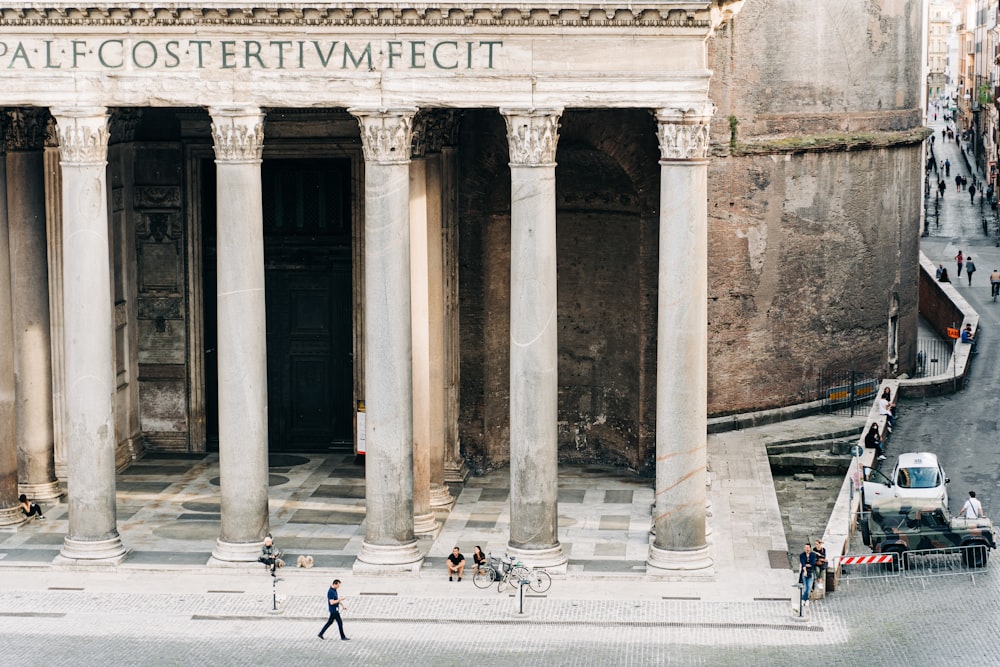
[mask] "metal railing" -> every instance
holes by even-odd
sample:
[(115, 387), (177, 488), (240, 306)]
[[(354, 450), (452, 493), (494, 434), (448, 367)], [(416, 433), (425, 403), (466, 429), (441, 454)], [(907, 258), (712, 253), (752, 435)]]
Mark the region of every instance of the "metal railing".
[(846, 371), (826, 371), (821, 373), (818, 383), (818, 394), (823, 403), (823, 412), (837, 414), (847, 414), (851, 416), (867, 414), (875, 397), (882, 379), (882, 372), (868, 371), (848, 370)]
[(938, 339), (922, 338), (917, 341), (916, 363), (913, 376), (919, 378), (939, 375), (945, 372), (950, 363), (953, 350), (953, 342)]
[(990, 548), (983, 544), (970, 544), (970, 545), (942, 548), (906, 551), (903, 555), (902, 568), (904, 577), (913, 578), (969, 574), (986, 569), (988, 565)]

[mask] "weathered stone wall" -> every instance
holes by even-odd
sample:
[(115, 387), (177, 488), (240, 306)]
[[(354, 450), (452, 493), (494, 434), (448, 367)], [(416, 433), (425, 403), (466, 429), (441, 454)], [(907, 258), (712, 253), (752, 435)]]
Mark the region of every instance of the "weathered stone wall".
[[(838, 1), (785, 0), (747, 3), (738, 17), (709, 42), (714, 70), (712, 96), (719, 109), (713, 123), (713, 157), (710, 170), (709, 411), (716, 415), (777, 406), (811, 398), (809, 391), (821, 369), (865, 369), (908, 370), (915, 354), (922, 151), (920, 147), (919, 2), (865, 3)], [(896, 348), (892, 356), (890, 319), (895, 316)]]
[[(651, 466), (652, 428), (647, 419), (655, 410), (655, 308), (658, 174), (655, 129), (650, 114), (639, 111), (569, 111), (563, 116), (557, 160), (557, 197), (559, 388), (559, 443), (561, 460), (606, 460), (638, 469)], [(506, 138), (502, 119), (494, 110), (467, 113), (460, 142), (459, 201), (461, 264), (462, 397), (461, 438), (467, 455), (481, 468), (501, 464), (508, 459), (509, 422), (510, 202)]]
[[(711, 94), (719, 109), (713, 123), (709, 194), (709, 412), (714, 415), (774, 407), (812, 399), (820, 370), (856, 369), (907, 371), (915, 355), (921, 174), (919, 2), (859, 3), (852, 0), (752, 2), (708, 43), (714, 75)], [(589, 112), (570, 110), (563, 115), (558, 156), (560, 459), (614, 461), (641, 471), (651, 471), (655, 422), (656, 284), (659, 192), (657, 152), (653, 122), (645, 111)], [(481, 468), (507, 462), (509, 407), (509, 174), (503, 122), (494, 109), (466, 113), (459, 149), (462, 356), (460, 429), (464, 452)]]

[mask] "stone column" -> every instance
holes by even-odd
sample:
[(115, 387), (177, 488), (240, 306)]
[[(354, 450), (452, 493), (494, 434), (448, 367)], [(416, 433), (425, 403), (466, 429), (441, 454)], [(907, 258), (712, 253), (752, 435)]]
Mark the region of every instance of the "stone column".
[(69, 529), (57, 562), (82, 560), (110, 563), (121, 561), (126, 551), (116, 528), (115, 431), (114, 407), (115, 377), (107, 183), (106, 178), (108, 135), (106, 110), (102, 107), (52, 109), (59, 138), (62, 178), (64, 299), (67, 466)]
[(409, 169), (414, 109), (352, 109), (348, 109), (359, 121), (365, 161), (364, 320), (364, 358), (366, 421), (366, 534), (354, 568), (355, 572), (418, 571), (423, 558), (414, 535), (413, 432), (409, 209)]
[(558, 539), (558, 506), (557, 398), (558, 392), (556, 213), (555, 196), (555, 159), (561, 109), (499, 109), (506, 121), (510, 156), (511, 184), (510, 437), (510, 533), (508, 550), (531, 565), (554, 568), (564, 567), (567, 561)]
[(215, 156), (217, 187), (217, 342), (221, 532), (213, 552), (212, 564), (255, 561), (268, 530), (268, 440), (262, 188), (261, 173), (264, 117), (259, 108), (221, 107), (210, 109)]
[[(17, 426), (15, 400), (13, 313), (11, 295), (11, 276), (9, 256), (7, 210), (4, 204), (7, 196), (3, 133), (0, 131), (0, 526), (18, 525), (24, 521), (18, 502)], [(2, 130), (4, 119), (0, 117), (0, 130)]]
[(414, 532), (422, 534), (434, 533), (439, 526), (431, 509), (430, 500), (431, 432), (430, 414), (432, 409), (430, 389), (429, 320), (428, 288), (426, 159), (422, 156), (415, 156), (409, 165), (409, 218), (412, 358), (413, 444), (414, 468), (413, 480)]
[(712, 576), (712, 562), (706, 540), (707, 394), (707, 184), (709, 122), (714, 108), (708, 102), (689, 108), (657, 110), (661, 173), (658, 293), (656, 424), (656, 469), (654, 518), (655, 539), (650, 547), (647, 563), (650, 574), (690, 571), (686, 576)]
[(444, 252), (442, 222), (442, 186), (441, 153), (435, 152), (426, 157), (426, 226), (427, 266), (426, 281), (428, 312), (429, 399), (430, 479), (430, 503), (432, 508), (447, 510), (456, 502), (445, 483), (446, 435), (445, 423), (447, 408), (446, 383), (448, 359), (445, 346)]
[(13, 109), (7, 112), (8, 171), (10, 182), (8, 187), (7, 210), (10, 232), (10, 250), (15, 346), (15, 368), (17, 407), (17, 436), (20, 492), (36, 499), (52, 499), (62, 496), (55, 473), (53, 429), (52, 372), (50, 338), (44, 168), (44, 146), (48, 111), (40, 109)]

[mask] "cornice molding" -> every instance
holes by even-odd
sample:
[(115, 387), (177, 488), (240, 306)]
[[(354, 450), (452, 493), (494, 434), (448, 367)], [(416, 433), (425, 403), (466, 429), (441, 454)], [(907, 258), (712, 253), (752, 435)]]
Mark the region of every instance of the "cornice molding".
[(264, 1), (240, 5), (232, 2), (203, 2), (196, 5), (166, 1), (141, 3), (103, 2), (23, 2), (16, 7), (0, 8), (0, 27), (74, 26), (147, 27), (215, 26), (272, 26), (295, 25), (374, 27), (402, 26), (413, 27), (495, 26), (504, 27), (659, 27), (710, 30), (734, 13), (743, 0), (674, 0), (634, 3), (591, 3), (553, 2), (542, 5), (512, 2), (503, 4), (457, 3), (429, 6), (425, 4), (389, 2), (379, 3), (322, 3), (308, 0), (294, 5)]

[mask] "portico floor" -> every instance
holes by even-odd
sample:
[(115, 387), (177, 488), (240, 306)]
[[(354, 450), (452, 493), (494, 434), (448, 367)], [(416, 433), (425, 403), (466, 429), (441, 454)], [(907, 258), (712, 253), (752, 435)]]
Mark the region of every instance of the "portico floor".
[[(788, 598), (794, 578), (789, 567), (781, 516), (763, 442), (779, 429), (825, 429), (818, 420), (840, 418), (822, 417), (709, 436), (708, 540), (714, 565), (710, 578), (701, 571), (664, 580), (647, 577), (646, 568), (653, 499), (652, 482), (604, 465), (561, 465), (559, 471), (559, 539), (569, 559), (567, 580), (619, 580), (633, 585), (656, 580), (659, 596), (710, 599)], [(130, 553), (118, 570), (214, 570), (207, 565), (220, 528), (218, 456), (213, 454), (194, 457), (148, 456), (118, 475), (118, 529)], [(274, 454), (270, 460), (270, 525), (279, 547), (286, 552), (286, 576), (294, 576), (297, 555), (308, 554), (316, 561), (313, 573), (349, 574), (365, 534), (364, 469), (349, 452), (325, 455)], [(455, 503), (450, 513), (439, 515), (444, 522), (437, 535), (418, 538), (425, 560), (420, 573), (394, 579), (442, 577), (445, 557), (457, 544), (470, 560), (475, 544), (496, 555), (505, 551), (509, 527), (509, 479), (506, 467), (452, 487)], [(43, 507), (47, 517), (0, 534), (0, 567), (52, 567), (67, 530), (67, 504)], [(245, 568), (255, 572), (261, 566), (249, 563)]]

